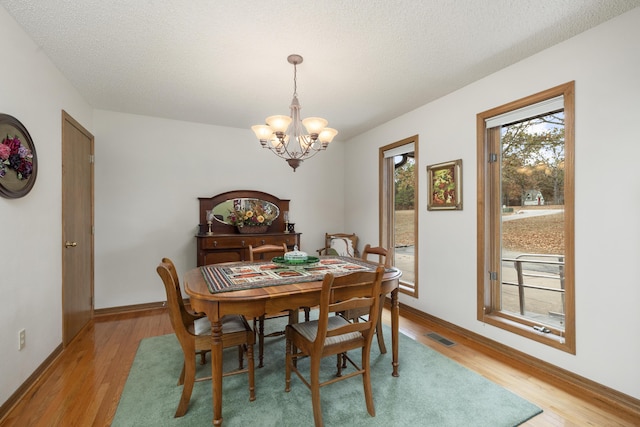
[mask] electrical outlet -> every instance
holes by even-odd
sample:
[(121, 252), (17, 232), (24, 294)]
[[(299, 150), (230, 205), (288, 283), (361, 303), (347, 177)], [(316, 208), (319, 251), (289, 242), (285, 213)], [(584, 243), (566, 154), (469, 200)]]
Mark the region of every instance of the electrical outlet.
[(26, 338), (26, 334), (25, 329), (21, 329), (19, 332), (19, 350), (22, 350), (25, 346)]

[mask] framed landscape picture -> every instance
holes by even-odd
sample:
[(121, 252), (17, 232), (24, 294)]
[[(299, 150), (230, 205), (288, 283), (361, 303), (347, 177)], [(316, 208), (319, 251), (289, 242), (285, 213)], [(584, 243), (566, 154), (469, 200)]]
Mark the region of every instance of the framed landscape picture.
[(437, 164), (427, 166), (428, 186), (428, 197), (427, 210), (462, 210), (462, 176), (461, 172), (462, 166), (462, 158), (458, 160)]

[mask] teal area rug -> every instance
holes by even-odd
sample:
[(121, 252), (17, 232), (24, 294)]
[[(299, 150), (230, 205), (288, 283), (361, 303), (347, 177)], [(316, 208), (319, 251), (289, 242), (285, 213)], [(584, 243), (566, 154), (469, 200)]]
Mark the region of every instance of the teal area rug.
[[(446, 427), (487, 427), (516, 426), (541, 413), (541, 409), (424, 345), (401, 334), (399, 344), (400, 361), (399, 371), (400, 377), (391, 377), (391, 353), (380, 354), (374, 337), (371, 364), (376, 417), (370, 417), (366, 409), (361, 377), (356, 377), (321, 388), (322, 407), (325, 426), (407, 426), (412, 425)], [(141, 342), (111, 426), (209, 426), (212, 422), (211, 381), (196, 382), (187, 414), (181, 418), (173, 418), (181, 393), (181, 387), (176, 385), (181, 368), (182, 353), (174, 334), (145, 339)], [(223, 378), (223, 426), (313, 426), (313, 418), (310, 391), (293, 373), (290, 393), (285, 393), (284, 354), (284, 337), (265, 338), (265, 367), (256, 370), (256, 401), (250, 402), (246, 374)], [(225, 352), (225, 371), (237, 367), (237, 350), (228, 348)], [(329, 376), (335, 373), (335, 357), (325, 358), (322, 372)], [(282, 327), (276, 318), (265, 323), (265, 329)], [(200, 376), (207, 376), (211, 364), (202, 366), (197, 363)], [(390, 351), (390, 329), (385, 326), (385, 337)], [(298, 365), (305, 369), (307, 360), (301, 360)], [(349, 352), (359, 357), (357, 352)]]

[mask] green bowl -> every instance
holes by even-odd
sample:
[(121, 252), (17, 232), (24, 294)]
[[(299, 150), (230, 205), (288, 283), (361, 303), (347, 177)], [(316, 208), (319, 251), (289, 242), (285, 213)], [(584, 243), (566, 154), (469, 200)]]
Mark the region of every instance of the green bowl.
[(310, 256), (303, 260), (302, 259), (298, 260), (288, 260), (283, 257), (274, 257), (272, 260), (273, 263), (275, 263), (283, 265), (304, 265), (313, 264), (319, 262), (319, 258), (317, 257)]

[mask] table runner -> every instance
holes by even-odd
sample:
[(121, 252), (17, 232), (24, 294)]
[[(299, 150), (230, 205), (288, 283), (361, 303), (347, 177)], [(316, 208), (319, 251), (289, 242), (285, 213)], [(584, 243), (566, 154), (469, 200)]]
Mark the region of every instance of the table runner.
[(319, 262), (311, 265), (286, 266), (269, 261), (261, 262), (251, 262), (235, 263), (231, 265), (215, 264), (200, 267), (210, 292), (215, 293), (287, 284), (317, 281), (322, 280), (326, 273), (331, 273), (335, 276), (341, 276), (356, 271), (374, 271), (376, 266), (354, 258), (330, 256), (332, 257), (320, 257)]

